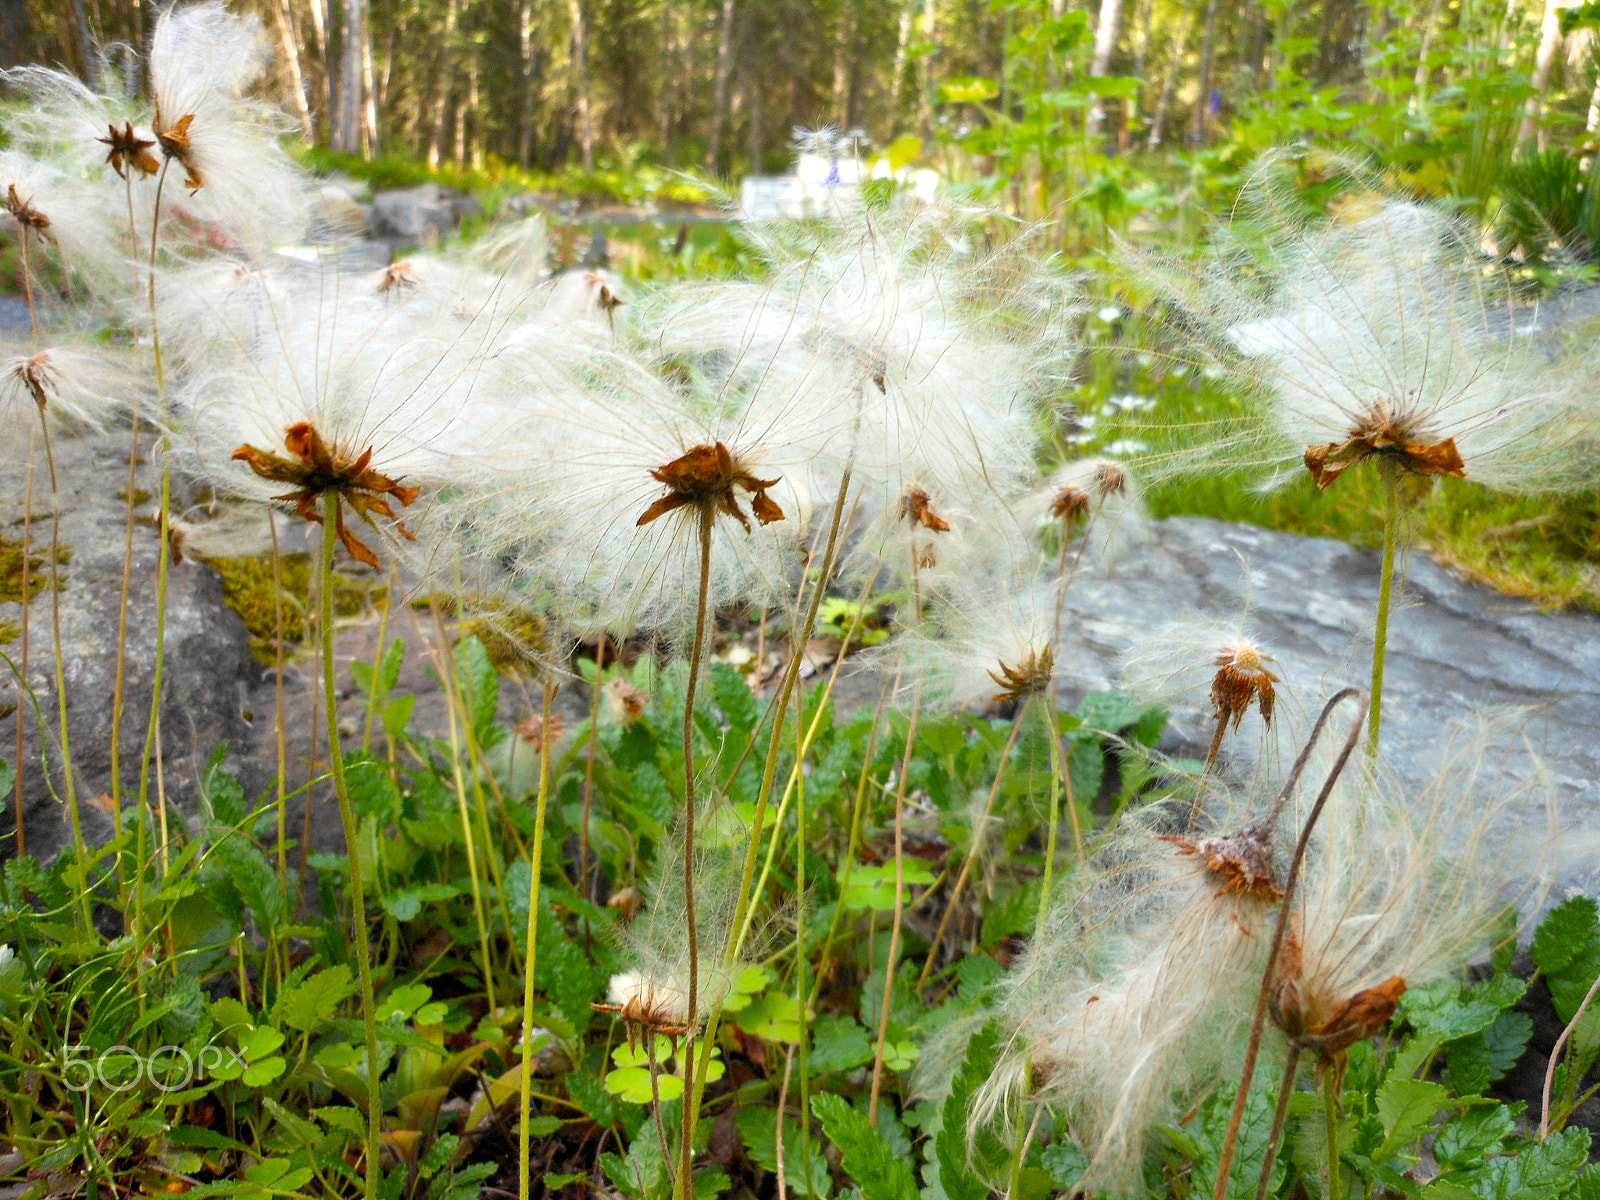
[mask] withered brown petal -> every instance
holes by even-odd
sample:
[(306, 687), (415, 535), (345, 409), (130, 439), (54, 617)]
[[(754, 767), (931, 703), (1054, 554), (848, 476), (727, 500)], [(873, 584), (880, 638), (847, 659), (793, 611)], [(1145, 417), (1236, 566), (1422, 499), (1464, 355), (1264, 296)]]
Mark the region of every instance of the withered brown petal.
[(649, 506), (636, 522), (636, 526), (643, 526), (676, 509), (692, 503), (688, 497), (674, 492), (662, 497)]

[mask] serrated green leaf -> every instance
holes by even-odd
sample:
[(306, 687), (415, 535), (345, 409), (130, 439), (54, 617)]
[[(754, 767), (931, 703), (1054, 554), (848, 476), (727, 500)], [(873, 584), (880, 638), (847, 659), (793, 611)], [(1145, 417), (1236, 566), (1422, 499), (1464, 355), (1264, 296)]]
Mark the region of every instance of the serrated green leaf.
[(1514, 1135), (1516, 1127), (1513, 1115), (1505, 1105), (1496, 1104), (1472, 1108), (1452, 1118), (1439, 1128), (1434, 1139), (1432, 1152), (1438, 1162), (1446, 1168), (1467, 1168), (1476, 1166), (1491, 1154), (1499, 1151), (1504, 1141)]
[[(786, 1120), (784, 1128), (784, 1161), (787, 1186), (795, 1192), (825, 1200), (832, 1189), (827, 1164), (814, 1134), (809, 1150), (810, 1172), (801, 1168), (801, 1141), (799, 1123), (793, 1120)], [(734, 1118), (735, 1125), (751, 1159), (764, 1169), (775, 1173), (777, 1169), (777, 1111), (771, 1107), (759, 1105), (740, 1107)]]
[(1515, 1156), (1493, 1159), (1471, 1179), (1472, 1190), (1485, 1200), (1550, 1200), (1561, 1195), (1575, 1184), (1587, 1161), (1591, 1136), (1586, 1129), (1568, 1128), (1555, 1133), (1542, 1142), (1534, 1142)]
[(1500, 1013), (1501, 1006), (1488, 999), (1464, 996), (1462, 987), (1453, 979), (1445, 978), (1407, 990), (1400, 1003), (1400, 1013), (1419, 1034), (1436, 1036), (1445, 1042), (1479, 1032), (1488, 1027)]
[(809, 1069), (815, 1075), (851, 1070), (873, 1060), (874, 1046), (866, 1030), (849, 1015), (824, 1014), (812, 1022), (812, 1046), (808, 1062)]
[(862, 1200), (921, 1200), (908, 1163), (893, 1151), (883, 1137), (842, 1097), (829, 1092), (812, 1096), (811, 1106), (829, 1140), (839, 1149), (845, 1169), (860, 1189)]
[(1431, 1127), (1433, 1117), (1455, 1104), (1449, 1088), (1430, 1081), (1394, 1077), (1385, 1081), (1378, 1091), (1376, 1101), (1378, 1114), (1384, 1131), (1383, 1141), (1371, 1157), (1379, 1163), (1389, 1159)]
[(284, 995), (278, 1003), (283, 1023), (291, 1028), (305, 1032), (312, 1032), (332, 1018), (342, 1003), (356, 992), (356, 984), (349, 968), (342, 963), (311, 976)]
[(474, 732), (481, 744), (494, 720), (498, 707), (500, 682), (498, 674), (482, 642), (475, 635), (469, 635), (457, 645), (454, 656), (456, 681)]
[(953, 1081), (941, 1113), (940, 1129), (935, 1139), (935, 1151), (938, 1157), (940, 1182), (949, 1200), (987, 1200), (991, 1180), (997, 1179), (1007, 1160), (1006, 1147), (991, 1129), (975, 1129), (969, 1143), (973, 1098), (996, 1069), (1000, 1036), (998, 1026), (990, 1021), (969, 1040), (962, 1064)]
[(1576, 957), (1585, 952), (1600, 934), (1600, 908), (1594, 899), (1584, 895), (1570, 897), (1552, 908), (1537, 928), (1530, 946), (1531, 955), (1536, 966), (1546, 976), (1563, 971)]

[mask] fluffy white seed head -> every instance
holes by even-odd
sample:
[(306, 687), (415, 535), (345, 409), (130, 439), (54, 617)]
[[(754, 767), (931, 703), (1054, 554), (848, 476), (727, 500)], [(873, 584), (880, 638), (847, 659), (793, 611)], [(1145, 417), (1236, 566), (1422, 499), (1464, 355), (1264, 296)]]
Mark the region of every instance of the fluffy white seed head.
[(309, 225), (303, 179), (276, 139), (291, 126), (280, 110), (246, 97), (246, 89), (258, 78), (266, 62), (258, 19), (231, 14), (218, 0), (166, 9), (157, 20), (148, 58), (150, 84), (155, 100), (154, 132), (167, 138), (181, 138), (186, 147), (173, 162), (164, 204), (171, 203), (175, 220), (189, 218), (211, 228), (210, 237), (245, 246), (268, 245), (300, 237)]

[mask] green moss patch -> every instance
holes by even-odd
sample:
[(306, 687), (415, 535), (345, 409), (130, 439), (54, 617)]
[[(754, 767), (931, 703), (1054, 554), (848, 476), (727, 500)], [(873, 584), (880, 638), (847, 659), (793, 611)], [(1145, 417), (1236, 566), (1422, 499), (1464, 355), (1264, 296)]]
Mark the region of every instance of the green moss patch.
[[(204, 559), (222, 577), (226, 604), (241, 616), (250, 635), (250, 649), (258, 661), (268, 665), (276, 659), (277, 606), (274, 601), (274, 574), (272, 558), (251, 556)], [(311, 634), (313, 562), (308, 554), (295, 554), (281, 557), (279, 571), (282, 588), (283, 641), (286, 649), (300, 646)], [(334, 572), (334, 609), (337, 617), (350, 618), (384, 606), (387, 602), (387, 584), (366, 572), (358, 576)]]

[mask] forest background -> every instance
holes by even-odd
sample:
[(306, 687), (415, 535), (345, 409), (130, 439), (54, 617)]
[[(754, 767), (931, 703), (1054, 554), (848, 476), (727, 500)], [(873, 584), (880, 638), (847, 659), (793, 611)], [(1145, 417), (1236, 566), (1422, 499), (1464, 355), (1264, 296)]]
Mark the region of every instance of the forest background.
[[(1483, 231), (1485, 253), (1510, 265), (1536, 299), (1582, 293), (1595, 279), (1592, 246), (1600, 246), (1600, 188), (1590, 186), (1600, 108), (1599, 5), (1548, 0), (1097, 0), (246, 0), (276, 51), (267, 90), (293, 121), (309, 166), (342, 170), (379, 189), (435, 181), (477, 193), (491, 216), (512, 195), (565, 199), (564, 218), (575, 228), (598, 206), (632, 204), (663, 223), (629, 270), (680, 275), (748, 269), (735, 228), (699, 225), (684, 238), (674, 213), (701, 206), (745, 175), (791, 170), (797, 129), (836, 128), (832, 150), (889, 168), (932, 167), (946, 184), (1056, 228), (1056, 246), (1086, 269), (1084, 341), (1092, 350), (1149, 344), (1133, 319), (1140, 303), (1106, 252), (1117, 237), (1202, 248), (1210, 219), (1229, 212), (1259, 153), (1276, 145), (1325, 146), (1364, 158), (1393, 190), (1450, 205)], [(1416, 543), (1465, 574), (1548, 605), (1600, 608), (1600, 499), (1501, 498), (1472, 487), (1441, 490), (1415, 510)], [(1070, 394), (1079, 449), (1138, 454), (1151, 427), (1208, 419), (1229, 402), (1186, 371), (1168, 372), (1147, 356), (1087, 355)], [(0, 61), (61, 63), (95, 83), (142, 88), (126, 46), (144, 45), (153, 13), (134, 0), (0, 0)], [(1196, 513), (1375, 545), (1383, 524), (1376, 488), (1319, 500), (1308, 481), (1261, 496), (1240, 480), (1194, 477), (1158, 488), (1150, 499), (1157, 514)], [(1313, 166), (1302, 169), (1303, 192), (1314, 205), (1339, 201)], [(582, 239), (558, 228), (554, 245), (575, 263)]]

